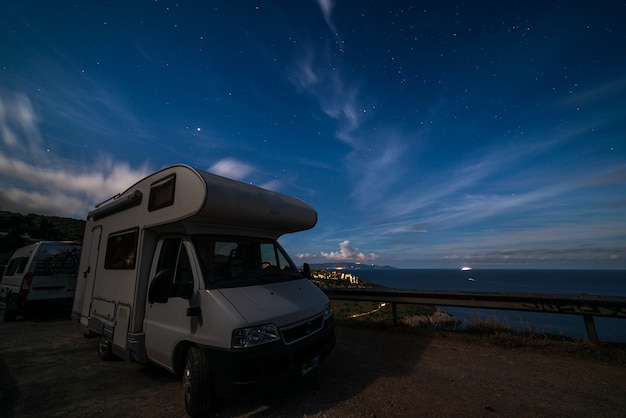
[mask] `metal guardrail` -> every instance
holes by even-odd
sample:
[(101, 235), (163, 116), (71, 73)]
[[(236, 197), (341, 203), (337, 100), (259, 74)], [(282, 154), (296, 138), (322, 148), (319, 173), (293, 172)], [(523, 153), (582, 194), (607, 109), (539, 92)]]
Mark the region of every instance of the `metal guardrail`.
[(434, 291), (421, 291), (369, 288), (321, 288), (330, 299), (359, 301), (382, 302), (392, 303), (394, 323), (397, 323), (397, 315), (396, 304), (416, 304), (461, 307), (495, 309), (581, 315), (583, 317), (588, 339), (595, 343), (599, 343), (593, 317), (626, 318), (626, 297), (612, 297), (581, 294), (575, 295), (553, 294), (522, 294)]

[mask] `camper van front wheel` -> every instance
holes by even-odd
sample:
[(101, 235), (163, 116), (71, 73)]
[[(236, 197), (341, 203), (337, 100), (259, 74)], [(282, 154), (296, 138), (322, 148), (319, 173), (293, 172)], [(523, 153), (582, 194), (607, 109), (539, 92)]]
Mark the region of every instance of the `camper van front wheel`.
[(191, 347), (187, 352), (186, 361), (183, 376), (183, 382), (186, 412), (192, 417), (206, 414), (210, 408), (213, 395), (209, 365), (205, 353), (197, 347)]

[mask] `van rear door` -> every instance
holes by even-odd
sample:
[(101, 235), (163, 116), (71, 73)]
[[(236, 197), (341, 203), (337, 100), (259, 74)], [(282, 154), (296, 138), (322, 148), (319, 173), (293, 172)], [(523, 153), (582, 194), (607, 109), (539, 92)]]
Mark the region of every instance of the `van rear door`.
[(45, 242), (40, 243), (31, 261), (32, 266), (28, 269), (32, 274), (31, 283), (27, 298), (28, 301), (71, 300), (74, 296), (76, 281), (76, 276), (80, 255), (80, 246), (74, 244), (62, 242)]

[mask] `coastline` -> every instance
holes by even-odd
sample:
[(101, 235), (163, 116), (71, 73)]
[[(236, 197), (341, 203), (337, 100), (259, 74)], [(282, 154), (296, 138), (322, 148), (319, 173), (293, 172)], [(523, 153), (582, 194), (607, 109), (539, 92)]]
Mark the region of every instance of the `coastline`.
[[(442, 328), (455, 327), (460, 325), (464, 322), (438, 307), (429, 305), (402, 305), (405, 311), (410, 311), (404, 315), (399, 315), (398, 320), (401, 325), (412, 327), (425, 327)], [(371, 283), (353, 274), (340, 271), (316, 270), (312, 270), (312, 282), (322, 289), (326, 287), (363, 289), (364, 288), (388, 288), (385, 286)], [(380, 310), (385, 306), (384, 304), (377, 307), (372, 305), (358, 313), (354, 313), (348, 316), (348, 318), (362, 318), (368, 315), (381, 315), (386, 314), (383, 320), (388, 319), (389, 313)], [(331, 301), (331, 305), (337, 305), (340, 301)], [(412, 310), (419, 311), (428, 311), (426, 312), (411, 312)], [(347, 318), (335, 318), (341, 320)]]

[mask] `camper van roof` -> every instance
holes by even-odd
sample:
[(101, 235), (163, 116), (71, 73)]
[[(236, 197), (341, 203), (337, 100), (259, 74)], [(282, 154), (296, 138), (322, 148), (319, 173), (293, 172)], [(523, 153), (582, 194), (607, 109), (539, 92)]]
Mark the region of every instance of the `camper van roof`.
[(317, 212), (310, 205), (299, 199), (203, 171), (184, 165), (173, 165), (152, 174), (141, 180), (119, 195), (88, 213), (88, 218), (96, 220), (122, 213), (124, 218), (144, 227), (151, 227), (181, 223), (199, 225), (212, 230), (224, 232), (231, 230), (242, 231), (249, 230), (264, 231), (264, 235), (279, 236), (285, 233), (300, 231), (312, 228), (317, 223)]

